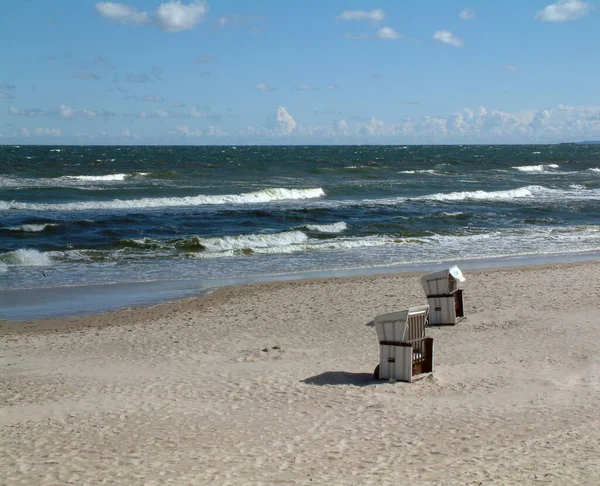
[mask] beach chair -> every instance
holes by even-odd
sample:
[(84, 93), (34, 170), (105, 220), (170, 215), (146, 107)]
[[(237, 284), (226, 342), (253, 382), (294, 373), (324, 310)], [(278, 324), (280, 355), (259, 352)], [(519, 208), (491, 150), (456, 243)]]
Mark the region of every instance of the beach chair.
[(374, 320), (374, 324), (380, 345), (380, 361), (374, 372), (375, 379), (386, 380), (394, 380), (410, 382), (423, 377), (434, 370), (434, 355), (433, 338), (425, 336), (425, 329), (428, 325), (429, 305), (424, 305), (377, 316)]
[(429, 318), (429, 325), (454, 325), (464, 317), (464, 313), (463, 290), (459, 288), (459, 283), (466, 280), (457, 265), (445, 270), (428, 274), (421, 278), (421, 283), (426, 295), (430, 309)]

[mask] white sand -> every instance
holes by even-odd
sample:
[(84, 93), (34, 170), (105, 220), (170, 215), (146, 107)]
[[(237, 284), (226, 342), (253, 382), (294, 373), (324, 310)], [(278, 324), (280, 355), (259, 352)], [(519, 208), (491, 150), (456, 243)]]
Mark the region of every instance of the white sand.
[(380, 276), (265, 284), (223, 289), (208, 296), (143, 309), (127, 310), (83, 318), (0, 325), (1, 382), (0, 393), (0, 484), (106, 484), (135, 485), (178, 484), (599, 484), (600, 465), (600, 263), (466, 272), (465, 293), (467, 319), (454, 327), (428, 329), (436, 348), (436, 374), (414, 384), (374, 382), (371, 375), (379, 357), (377, 335), (368, 323), (375, 315), (426, 302), (416, 275)]

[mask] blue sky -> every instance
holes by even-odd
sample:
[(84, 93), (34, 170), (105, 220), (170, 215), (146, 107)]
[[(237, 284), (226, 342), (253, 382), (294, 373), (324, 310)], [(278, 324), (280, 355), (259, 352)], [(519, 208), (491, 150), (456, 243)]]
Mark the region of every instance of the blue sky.
[(375, 1), (259, 0), (253, 1), (229, 0), (198, 2), (159, 0), (133, 0), (122, 3), (81, 0), (4, 0), (0, 26), (0, 143), (103, 144), (164, 144), (477, 143), (543, 143), (600, 139), (600, 80), (599, 2), (578, 0), (387, 0)]

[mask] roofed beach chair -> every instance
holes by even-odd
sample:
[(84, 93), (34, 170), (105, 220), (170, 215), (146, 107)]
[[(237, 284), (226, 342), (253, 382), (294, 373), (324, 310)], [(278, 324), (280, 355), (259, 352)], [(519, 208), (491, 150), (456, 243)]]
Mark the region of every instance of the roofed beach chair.
[(375, 379), (411, 382), (424, 376), (434, 371), (434, 355), (433, 338), (425, 336), (425, 329), (428, 325), (429, 305), (424, 305), (377, 316), (374, 320), (374, 324), (380, 345), (380, 361), (374, 372)]

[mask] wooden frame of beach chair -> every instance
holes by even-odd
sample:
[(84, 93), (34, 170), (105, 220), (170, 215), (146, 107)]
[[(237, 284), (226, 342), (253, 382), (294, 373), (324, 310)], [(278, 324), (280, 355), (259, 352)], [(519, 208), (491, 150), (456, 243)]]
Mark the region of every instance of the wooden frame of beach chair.
[(421, 283), (427, 298), (430, 309), (429, 323), (431, 326), (438, 325), (454, 325), (464, 317), (464, 311), (463, 290), (458, 287), (459, 282), (463, 282), (465, 279), (460, 270), (456, 265), (448, 269), (428, 274), (421, 278)]
[(425, 329), (428, 325), (429, 305), (424, 305), (378, 316), (374, 319), (374, 323), (379, 341), (380, 347), (380, 361), (374, 372), (375, 379), (411, 382), (424, 376), (434, 371), (434, 353), (433, 338), (425, 336)]

